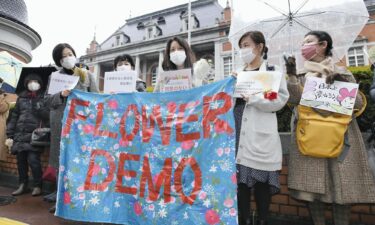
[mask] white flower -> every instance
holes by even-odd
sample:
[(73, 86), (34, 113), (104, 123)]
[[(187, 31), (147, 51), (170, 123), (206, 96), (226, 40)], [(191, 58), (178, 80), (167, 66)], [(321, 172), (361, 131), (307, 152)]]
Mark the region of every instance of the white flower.
[(98, 191), (94, 190), (90, 192), (92, 195), (96, 195), (100, 192)]
[(120, 204), (117, 200), (114, 204), (115, 208), (119, 208), (120, 206)]
[(164, 199), (160, 199), (159, 203), (157, 204), (161, 207), (163, 208), (167, 205), (164, 203)]
[(208, 208), (211, 204), (209, 199), (207, 199), (203, 201), (205, 202), (202, 204)]
[(231, 166), (228, 160), (225, 160), (220, 166), (221, 170), (225, 172), (229, 171), (231, 167)]
[(212, 106), (213, 109), (218, 109), (220, 105), (218, 101), (215, 101)]
[(167, 215), (167, 211), (166, 213), (165, 208), (163, 208), (159, 210), (158, 214), (161, 218), (165, 218)]
[(73, 159), (73, 163), (74, 162), (77, 164), (79, 164), (80, 161), (78, 157), (76, 157)]
[(170, 224), (174, 225), (178, 225), (179, 224), (178, 221), (172, 221), (172, 223)]
[(110, 213), (110, 209), (108, 207), (104, 207), (103, 211), (105, 214), (109, 214)]
[(217, 172), (217, 167), (214, 165), (212, 165), (209, 171), (210, 172), (214, 173)]
[(184, 218), (185, 220), (189, 219), (189, 217), (186, 211), (184, 214)]
[(99, 200), (98, 196), (96, 196), (92, 198), (88, 201), (93, 205), (94, 205), (94, 206), (99, 204), (100, 200)]

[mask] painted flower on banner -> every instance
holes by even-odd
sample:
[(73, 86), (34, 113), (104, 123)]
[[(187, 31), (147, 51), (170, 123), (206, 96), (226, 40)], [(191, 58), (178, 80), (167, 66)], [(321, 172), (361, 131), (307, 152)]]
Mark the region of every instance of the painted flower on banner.
[(231, 198), (227, 198), (224, 202), (224, 206), (228, 208), (231, 208), (234, 204), (234, 200)]
[(142, 214), (142, 207), (138, 201), (136, 202), (135, 202), (133, 206), (135, 214), (139, 216), (140, 215)]
[(71, 204), (71, 196), (69, 192), (64, 192), (64, 204)]
[(89, 124), (87, 124), (83, 126), (83, 131), (85, 134), (89, 134), (93, 133), (94, 129), (94, 126)]
[(194, 141), (190, 140), (191, 141), (185, 141), (181, 143), (181, 145), (182, 149), (186, 150), (190, 150), (194, 145)]
[(115, 100), (109, 100), (108, 103), (109, 109), (110, 107), (113, 111), (114, 110), (118, 108), (118, 102)]
[(206, 211), (205, 216), (206, 222), (211, 225), (219, 224), (220, 222), (220, 218), (218, 214), (215, 210), (210, 209)]

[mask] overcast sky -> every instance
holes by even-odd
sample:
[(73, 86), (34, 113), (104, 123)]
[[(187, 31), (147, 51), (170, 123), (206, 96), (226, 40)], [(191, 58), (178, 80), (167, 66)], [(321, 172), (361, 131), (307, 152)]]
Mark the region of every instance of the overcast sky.
[[(47, 65), (53, 62), (52, 57), (52, 51), (55, 45), (62, 42), (70, 43), (75, 50), (78, 57), (85, 54), (86, 49), (93, 38), (96, 27), (96, 39), (100, 44), (121, 26), (125, 24), (125, 20), (130, 17), (134, 17), (186, 3), (188, 3), (188, 0), (137, 0), (133, 1), (129, 0), (107, 0), (103, 1), (83, 0), (25, 0), (28, 9), (29, 25), (38, 32), (42, 39), (42, 44), (32, 52), (33, 58), (31, 62), (26, 66), (34, 66)], [(225, 8), (226, 0), (219, 0), (220, 4)]]

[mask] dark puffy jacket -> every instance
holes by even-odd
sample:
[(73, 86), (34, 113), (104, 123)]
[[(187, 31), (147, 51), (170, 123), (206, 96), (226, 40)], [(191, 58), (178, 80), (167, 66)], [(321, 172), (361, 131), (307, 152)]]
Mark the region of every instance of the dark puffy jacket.
[[(43, 93), (37, 91), (35, 96), (32, 96), (31, 92), (25, 89), (18, 97), (15, 107), (11, 113), (9, 121), (7, 125), (7, 134), (8, 138), (11, 138), (15, 141), (11, 150), (12, 154), (16, 154), (22, 151), (40, 151), (43, 149), (39, 147), (35, 147), (30, 144), (32, 132), (37, 128), (41, 126), (45, 127), (50, 125), (48, 125), (49, 108), (45, 106), (44, 98)], [(28, 75), (25, 80), (25, 87), (29, 80), (38, 80), (42, 87), (42, 80), (36, 75)]]

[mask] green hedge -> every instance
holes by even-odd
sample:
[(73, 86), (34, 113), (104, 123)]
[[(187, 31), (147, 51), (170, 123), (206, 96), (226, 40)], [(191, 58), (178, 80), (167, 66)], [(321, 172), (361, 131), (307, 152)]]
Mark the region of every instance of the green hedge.
[[(362, 132), (368, 131), (375, 117), (375, 103), (370, 99), (369, 94), (369, 90), (372, 83), (372, 79), (373, 75), (371, 71), (369, 66), (365, 66), (363, 67), (350, 67), (348, 68), (353, 74), (359, 84), (360, 90), (366, 95), (367, 101), (367, 106), (365, 110), (362, 115), (357, 118), (358, 123)], [(283, 109), (277, 112), (278, 120), (278, 127), (280, 132), (290, 132), (290, 121), (292, 113), (289, 107), (285, 106)]]

